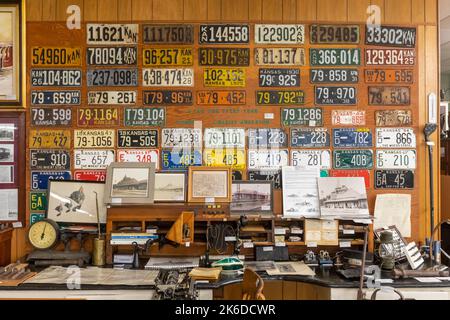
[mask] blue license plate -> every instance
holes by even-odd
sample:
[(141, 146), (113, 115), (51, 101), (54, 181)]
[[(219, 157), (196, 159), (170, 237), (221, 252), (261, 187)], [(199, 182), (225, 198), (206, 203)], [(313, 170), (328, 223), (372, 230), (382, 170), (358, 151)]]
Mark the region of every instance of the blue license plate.
[(77, 90), (68, 90), (64, 91), (31, 91), (31, 101), (32, 105), (79, 105), (81, 100), (81, 91)]
[(202, 153), (197, 150), (185, 150), (181, 149), (179, 150), (162, 150), (162, 169), (165, 170), (182, 169), (186, 169), (190, 166), (202, 166)]
[(300, 147), (315, 148), (322, 148), (330, 146), (330, 137), (327, 129), (319, 128), (305, 128), (303, 129), (291, 129), (290, 145), (294, 148)]
[(359, 148), (357, 147), (365, 148), (373, 146), (373, 141), (372, 132), (367, 128), (344, 128), (340, 129), (333, 129), (333, 143), (334, 147), (339, 148)]
[(51, 171), (45, 172), (33, 171), (35, 172), (31, 172), (31, 189), (34, 190), (46, 190), (48, 187), (48, 183), (49, 179), (58, 180), (70, 180), (71, 178), (71, 173), (68, 171)]

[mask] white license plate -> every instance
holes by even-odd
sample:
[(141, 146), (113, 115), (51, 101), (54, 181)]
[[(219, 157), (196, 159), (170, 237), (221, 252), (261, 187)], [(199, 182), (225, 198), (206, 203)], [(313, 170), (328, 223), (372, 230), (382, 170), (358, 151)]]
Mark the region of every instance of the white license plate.
[(264, 170), (279, 169), (283, 166), (287, 166), (289, 162), (289, 157), (288, 150), (248, 150), (248, 169), (260, 169)]
[(134, 162), (147, 163), (152, 162), (156, 164), (156, 169), (159, 169), (159, 150), (157, 149), (141, 150), (143, 149), (132, 149), (128, 150), (117, 150), (117, 162)]
[(186, 147), (201, 148), (202, 146), (202, 130), (198, 128), (163, 128), (162, 131), (162, 148)]
[(305, 29), (304, 25), (298, 24), (255, 24), (255, 43), (260, 44), (303, 44), (305, 35)]
[(324, 170), (331, 169), (331, 154), (330, 150), (291, 150), (291, 165), (294, 166), (310, 168), (318, 168)]
[(365, 120), (365, 111), (349, 110), (333, 110), (332, 113), (332, 124), (335, 125), (349, 125), (354, 126), (365, 125), (366, 121)]
[(109, 165), (115, 161), (114, 150), (74, 150), (74, 160), (75, 162), (74, 169), (106, 169)]
[(115, 45), (124, 44), (138, 44), (138, 39), (139, 29), (138, 24), (87, 24), (87, 44)]
[(115, 148), (115, 130), (109, 129), (87, 129), (85, 130), (74, 130), (74, 148)]
[(376, 148), (416, 148), (416, 136), (412, 128), (376, 128)]
[(91, 105), (135, 105), (137, 96), (137, 91), (88, 91), (88, 104)]
[(184, 87), (182, 86), (191, 87), (194, 85), (194, 72), (192, 68), (179, 68), (175, 69), (167, 68), (150, 68), (148, 69), (143, 69), (143, 86), (150, 87), (166, 86), (177, 87)]
[(377, 164), (377, 169), (416, 169), (416, 150), (377, 150), (376, 159)]
[(204, 136), (205, 144), (205, 148), (245, 148), (245, 129), (231, 128), (206, 128)]

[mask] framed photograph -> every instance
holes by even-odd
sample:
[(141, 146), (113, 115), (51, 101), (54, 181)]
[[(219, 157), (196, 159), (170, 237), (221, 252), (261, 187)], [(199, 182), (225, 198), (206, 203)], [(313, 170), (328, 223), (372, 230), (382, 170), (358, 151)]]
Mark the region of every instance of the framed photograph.
[(12, 165), (0, 165), (0, 184), (9, 184), (14, 183), (14, 166)]
[(9, 163), (14, 162), (14, 153), (15, 145), (13, 144), (0, 144), (0, 162), (7, 163)]
[(14, 130), (16, 129), (14, 124), (12, 123), (0, 123), (0, 142), (14, 142)]
[(22, 46), (22, 1), (18, 0), (11, 0), (0, 4), (0, 105), (5, 106), (17, 106), (22, 104), (21, 90)]
[(18, 208), (19, 204), (18, 197), (18, 189), (0, 189), (0, 204), (1, 202), (0, 211), (0, 221), (13, 221), (18, 220)]
[(273, 181), (232, 181), (232, 199), (230, 207), (231, 214), (266, 214), (271, 215), (273, 212)]
[(231, 202), (231, 189), (232, 173), (231, 168), (207, 167), (189, 167), (188, 194), (188, 202), (204, 203), (207, 202)]
[(185, 202), (186, 198), (186, 174), (182, 172), (156, 172), (155, 175), (154, 198), (154, 202)]
[(91, 181), (59, 180), (49, 180), (49, 184), (47, 198), (47, 209), (46, 214), (47, 218), (51, 219), (59, 223), (76, 224), (97, 224), (97, 202), (98, 206), (100, 223), (106, 223), (106, 207), (103, 202), (105, 188), (105, 184), (101, 182)]
[(137, 163), (129, 162), (122, 163), (114, 162), (107, 168), (106, 187), (104, 202), (107, 204), (148, 204), (154, 202), (155, 170), (155, 163), (151, 162), (147, 163)]

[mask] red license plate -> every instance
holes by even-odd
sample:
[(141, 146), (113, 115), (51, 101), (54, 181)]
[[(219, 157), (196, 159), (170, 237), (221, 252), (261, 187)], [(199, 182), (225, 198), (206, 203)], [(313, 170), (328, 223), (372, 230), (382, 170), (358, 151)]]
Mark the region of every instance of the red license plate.
[(74, 175), (74, 179), (76, 180), (83, 181), (100, 181), (102, 182), (106, 180), (106, 170), (87, 170), (83, 171), (75, 171)]
[(366, 180), (365, 181), (366, 188), (370, 188), (370, 174), (369, 170), (330, 170), (329, 173), (329, 177), (362, 177)]

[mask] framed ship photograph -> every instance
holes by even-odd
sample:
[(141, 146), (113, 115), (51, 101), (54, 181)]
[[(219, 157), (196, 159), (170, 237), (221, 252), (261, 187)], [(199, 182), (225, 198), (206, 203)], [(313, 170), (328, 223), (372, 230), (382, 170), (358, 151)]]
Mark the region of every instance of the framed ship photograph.
[(230, 206), (230, 210), (232, 214), (249, 215), (253, 214), (264, 215), (271, 215), (273, 212), (273, 181), (232, 181), (232, 200)]
[(231, 189), (232, 173), (231, 168), (207, 167), (189, 167), (188, 194), (188, 202), (205, 203), (222, 202), (227, 203), (231, 202)]
[(183, 172), (156, 172), (155, 175), (154, 200), (156, 202), (185, 202), (186, 196), (186, 174)]

